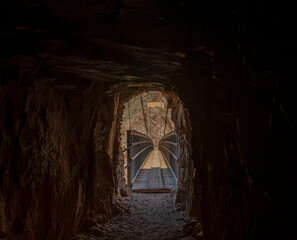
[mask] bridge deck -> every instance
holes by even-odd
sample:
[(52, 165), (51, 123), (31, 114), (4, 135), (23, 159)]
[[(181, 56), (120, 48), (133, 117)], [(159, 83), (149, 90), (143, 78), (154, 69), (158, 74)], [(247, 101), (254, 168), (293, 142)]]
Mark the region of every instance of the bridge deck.
[(135, 180), (132, 185), (132, 190), (135, 192), (167, 192), (175, 188), (176, 182), (161, 153), (159, 150), (153, 150), (147, 159)]

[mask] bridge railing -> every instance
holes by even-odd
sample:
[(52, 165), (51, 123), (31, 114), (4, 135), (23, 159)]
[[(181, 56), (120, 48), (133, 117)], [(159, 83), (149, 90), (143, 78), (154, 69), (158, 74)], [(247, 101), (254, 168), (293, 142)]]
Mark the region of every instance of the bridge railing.
[(169, 166), (174, 177), (177, 182), (177, 171), (178, 167), (177, 163), (179, 154), (178, 151), (178, 138), (175, 132), (170, 132), (162, 137), (159, 143), (159, 149), (161, 152), (165, 160)]
[(146, 159), (154, 148), (153, 141), (150, 137), (134, 130), (128, 130), (127, 133), (127, 147), (124, 151), (128, 150), (127, 151), (127, 155), (128, 163), (126, 167), (127, 167), (127, 175), (129, 187), (133, 183)]

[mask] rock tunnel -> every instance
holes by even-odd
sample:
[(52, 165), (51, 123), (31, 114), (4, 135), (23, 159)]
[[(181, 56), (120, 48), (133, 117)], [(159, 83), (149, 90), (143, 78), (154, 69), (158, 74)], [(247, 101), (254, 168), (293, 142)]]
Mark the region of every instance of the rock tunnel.
[[(296, 112), (297, 106), (296, 89), (296, 39), (293, 34), (296, 24), (292, 7), (271, 1), (162, 0), (3, 0), (0, 4), (0, 206), (0, 239), (22, 240), (69, 239), (81, 232), (92, 232), (92, 239), (102, 239), (91, 226), (97, 223), (104, 224), (110, 222), (119, 209), (115, 207), (118, 197), (132, 197), (123, 177), (123, 159), (120, 140), (121, 124), (126, 101), (145, 91), (161, 91), (171, 103), (172, 112), (170, 118), (174, 122), (180, 148), (179, 186), (175, 195), (175, 211), (182, 212), (184, 217), (194, 219), (190, 233), (178, 236), (156, 237), (162, 239), (246, 240), (292, 239), (296, 225), (296, 167), (297, 125)], [(280, 16), (284, 9), (287, 13), (285, 17)], [(126, 239), (123, 235), (113, 239)]]

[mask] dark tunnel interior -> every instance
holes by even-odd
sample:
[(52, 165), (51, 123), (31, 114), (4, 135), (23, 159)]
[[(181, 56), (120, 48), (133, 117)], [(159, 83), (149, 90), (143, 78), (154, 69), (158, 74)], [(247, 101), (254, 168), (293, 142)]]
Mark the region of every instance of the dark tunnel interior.
[[(1, 0), (0, 5), (0, 239), (7, 240), (164, 239), (237, 240), (279, 240), (293, 239), (295, 235), (297, 209), (296, 186), (297, 132), (296, 16), (293, 4), (283, 1), (253, 0), (248, 1), (188, 0)], [(134, 179), (147, 160), (151, 149), (161, 149), (157, 154), (168, 170), (162, 170), (162, 163), (147, 175), (148, 179), (173, 175), (176, 182), (175, 187), (164, 177), (161, 186), (163, 193), (142, 193), (135, 191)], [(140, 121), (146, 118), (159, 129), (158, 140), (143, 135), (148, 133), (146, 123), (132, 134), (138, 142), (123, 144), (122, 139), (128, 129), (127, 108), (136, 96), (143, 96), (142, 109), (128, 113)], [(152, 115), (148, 103), (164, 109), (162, 114)], [(138, 153), (148, 152), (137, 164), (139, 154), (132, 156), (132, 146), (139, 146)], [(158, 92), (165, 100), (157, 97), (151, 92)]]

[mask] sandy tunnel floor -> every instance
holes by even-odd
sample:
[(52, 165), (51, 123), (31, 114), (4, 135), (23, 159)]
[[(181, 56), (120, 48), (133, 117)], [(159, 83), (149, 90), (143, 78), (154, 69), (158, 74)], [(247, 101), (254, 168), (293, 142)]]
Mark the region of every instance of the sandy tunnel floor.
[(128, 206), (130, 213), (124, 213), (113, 218), (107, 223), (103, 225), (99, 224), (92, 228), (92, 233), (82, 233), (75, 236), (72, 240), (83, 240), (88, 239), (92, 240), (103, 239), (127, 239), (131, 240), (138, 239), (191, 239), (199, 239), (195, 237), (184, 237), (183, 230), (186, 223), (186, 220), (182, 213), (174, 210), (174, 200), (172, 194), (168, 193), (154, 194), (133, 193), (131, 197), (119, 199), (122, 205)]

